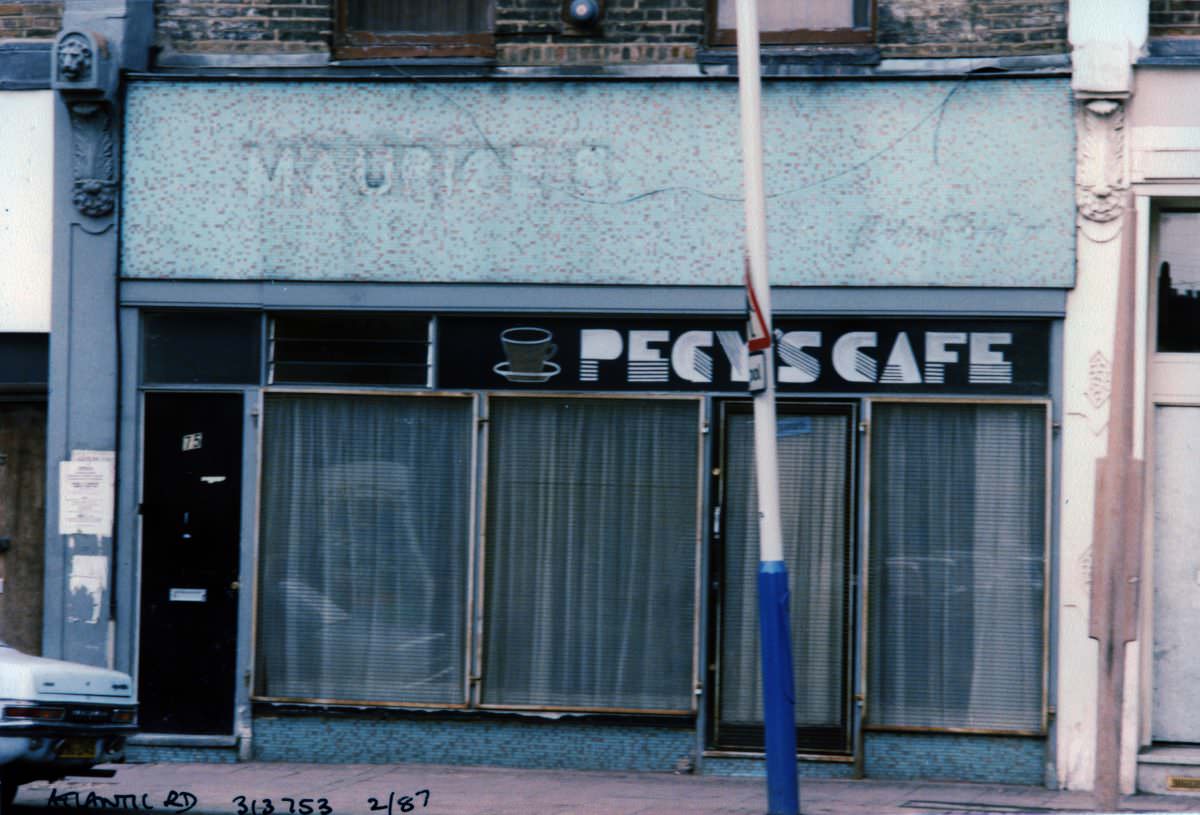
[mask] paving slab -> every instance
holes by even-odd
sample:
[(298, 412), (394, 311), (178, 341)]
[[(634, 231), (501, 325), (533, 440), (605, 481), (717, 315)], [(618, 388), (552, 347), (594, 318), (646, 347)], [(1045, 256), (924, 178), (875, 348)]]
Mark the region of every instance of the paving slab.
[[(17, 815), (78, 810), (166, 815), (763, 815), (766, 809), (765, 780), (759, 779), (625, 772), (594, 772), (403, 764), (390, 765), (249, 763), (232, 765), (163, 763), (112, 765), (113, 778), (71, 778), (52, 783), (31, 783), (21, 788), (17, 801)], [(801, 815), (997, 815), (1096, 812), (1090, 793), (1011, 785), (804, 778), (801, 782)], [(1122, 811), (1147, 813), (1190, 812), (1200, 814), (1200, 796), (1136, 795), (1122, 800)]]

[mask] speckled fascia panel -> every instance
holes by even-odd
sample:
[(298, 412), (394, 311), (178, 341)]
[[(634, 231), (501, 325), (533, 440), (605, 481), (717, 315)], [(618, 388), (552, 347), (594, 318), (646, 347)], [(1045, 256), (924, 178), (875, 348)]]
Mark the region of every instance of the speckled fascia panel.
[(1045, 783), (1046, 741), (1041, 738), (1029, 737), (952, 734), (874, 733), (865, 734), (865, 774), (867, 778), (913, 780), (938, 780), (1039, 785)]
[(587, 724), (574, 721), (530, 721), (501, 718), (490, 720), (359, 719), (316, 716), (255, 717), (252, 749), (256, 761), (297, 761), (327, 763), (419, 763), (600, 770), (641, 770), (670, 771), (694, 753), (695, 735), (693, 730)]
[[(728, 82), (227, 82), (133, 82), (128, 92), (123, 197), (123, 274), (139, 278), (725, 285), (741, 283), (743, 219), (736, 83)], [(774, 285), (1071, 287), (1074, 277), (1074, 131), (1068, 79), (1053, 77), (991, 80), (771, 82), (763, 94), (770, 277)]]

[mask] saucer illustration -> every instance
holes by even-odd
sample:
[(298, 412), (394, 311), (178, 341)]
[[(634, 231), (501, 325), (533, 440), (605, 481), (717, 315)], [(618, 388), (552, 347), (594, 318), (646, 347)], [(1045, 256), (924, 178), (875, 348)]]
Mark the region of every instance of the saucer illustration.
[(505, 361), (497, 364), (493, 368), (494, 372), (504, 377), (511, 382), (524, 383), (538, 383), (545, 382), (559, 373), (561, 369), (558, 364), (548, 361), (544, 362), (545, 370), (538, 372), (531, 372), (511, 371), (509, 362)]

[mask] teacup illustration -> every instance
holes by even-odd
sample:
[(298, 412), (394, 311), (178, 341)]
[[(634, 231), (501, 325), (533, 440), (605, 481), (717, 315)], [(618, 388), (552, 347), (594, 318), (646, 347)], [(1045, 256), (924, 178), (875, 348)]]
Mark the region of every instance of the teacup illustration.
[(553, 334), (549, 331), (538, 327), (522, 326), (507, 329), (501, 332), (500, 338), (502, 347), (507, 360), (493, 367), (495, 372), (514, 382), (536, 382), (545, 381), (559, 372), (561, 367), (549, 360), (557, 353), (557, 345), (552, 342)]

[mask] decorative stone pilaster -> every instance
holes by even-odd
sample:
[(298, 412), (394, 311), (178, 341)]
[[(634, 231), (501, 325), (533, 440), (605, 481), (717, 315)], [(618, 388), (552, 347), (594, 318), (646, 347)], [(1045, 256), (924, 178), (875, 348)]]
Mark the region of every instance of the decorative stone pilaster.
[(112, 112), (108, 104), (101, 102), (73, 102), (68, 104), (71, 125), (73, 186), (72, 201), (81, 214), (91, 217), (103, 217), (113, 212), (116, 198), (116, 174), (115, 143)]
[(1125, 105), (1122, 99), (1096, 98), (1086, 100), (1081, 104), (1079, 113), (1076, 194), (1079, 224), (1084, 236), (1095, 242), (1108, 242), (1119, 234), (1126, 193), (1129, 189), (1125, 133)]

